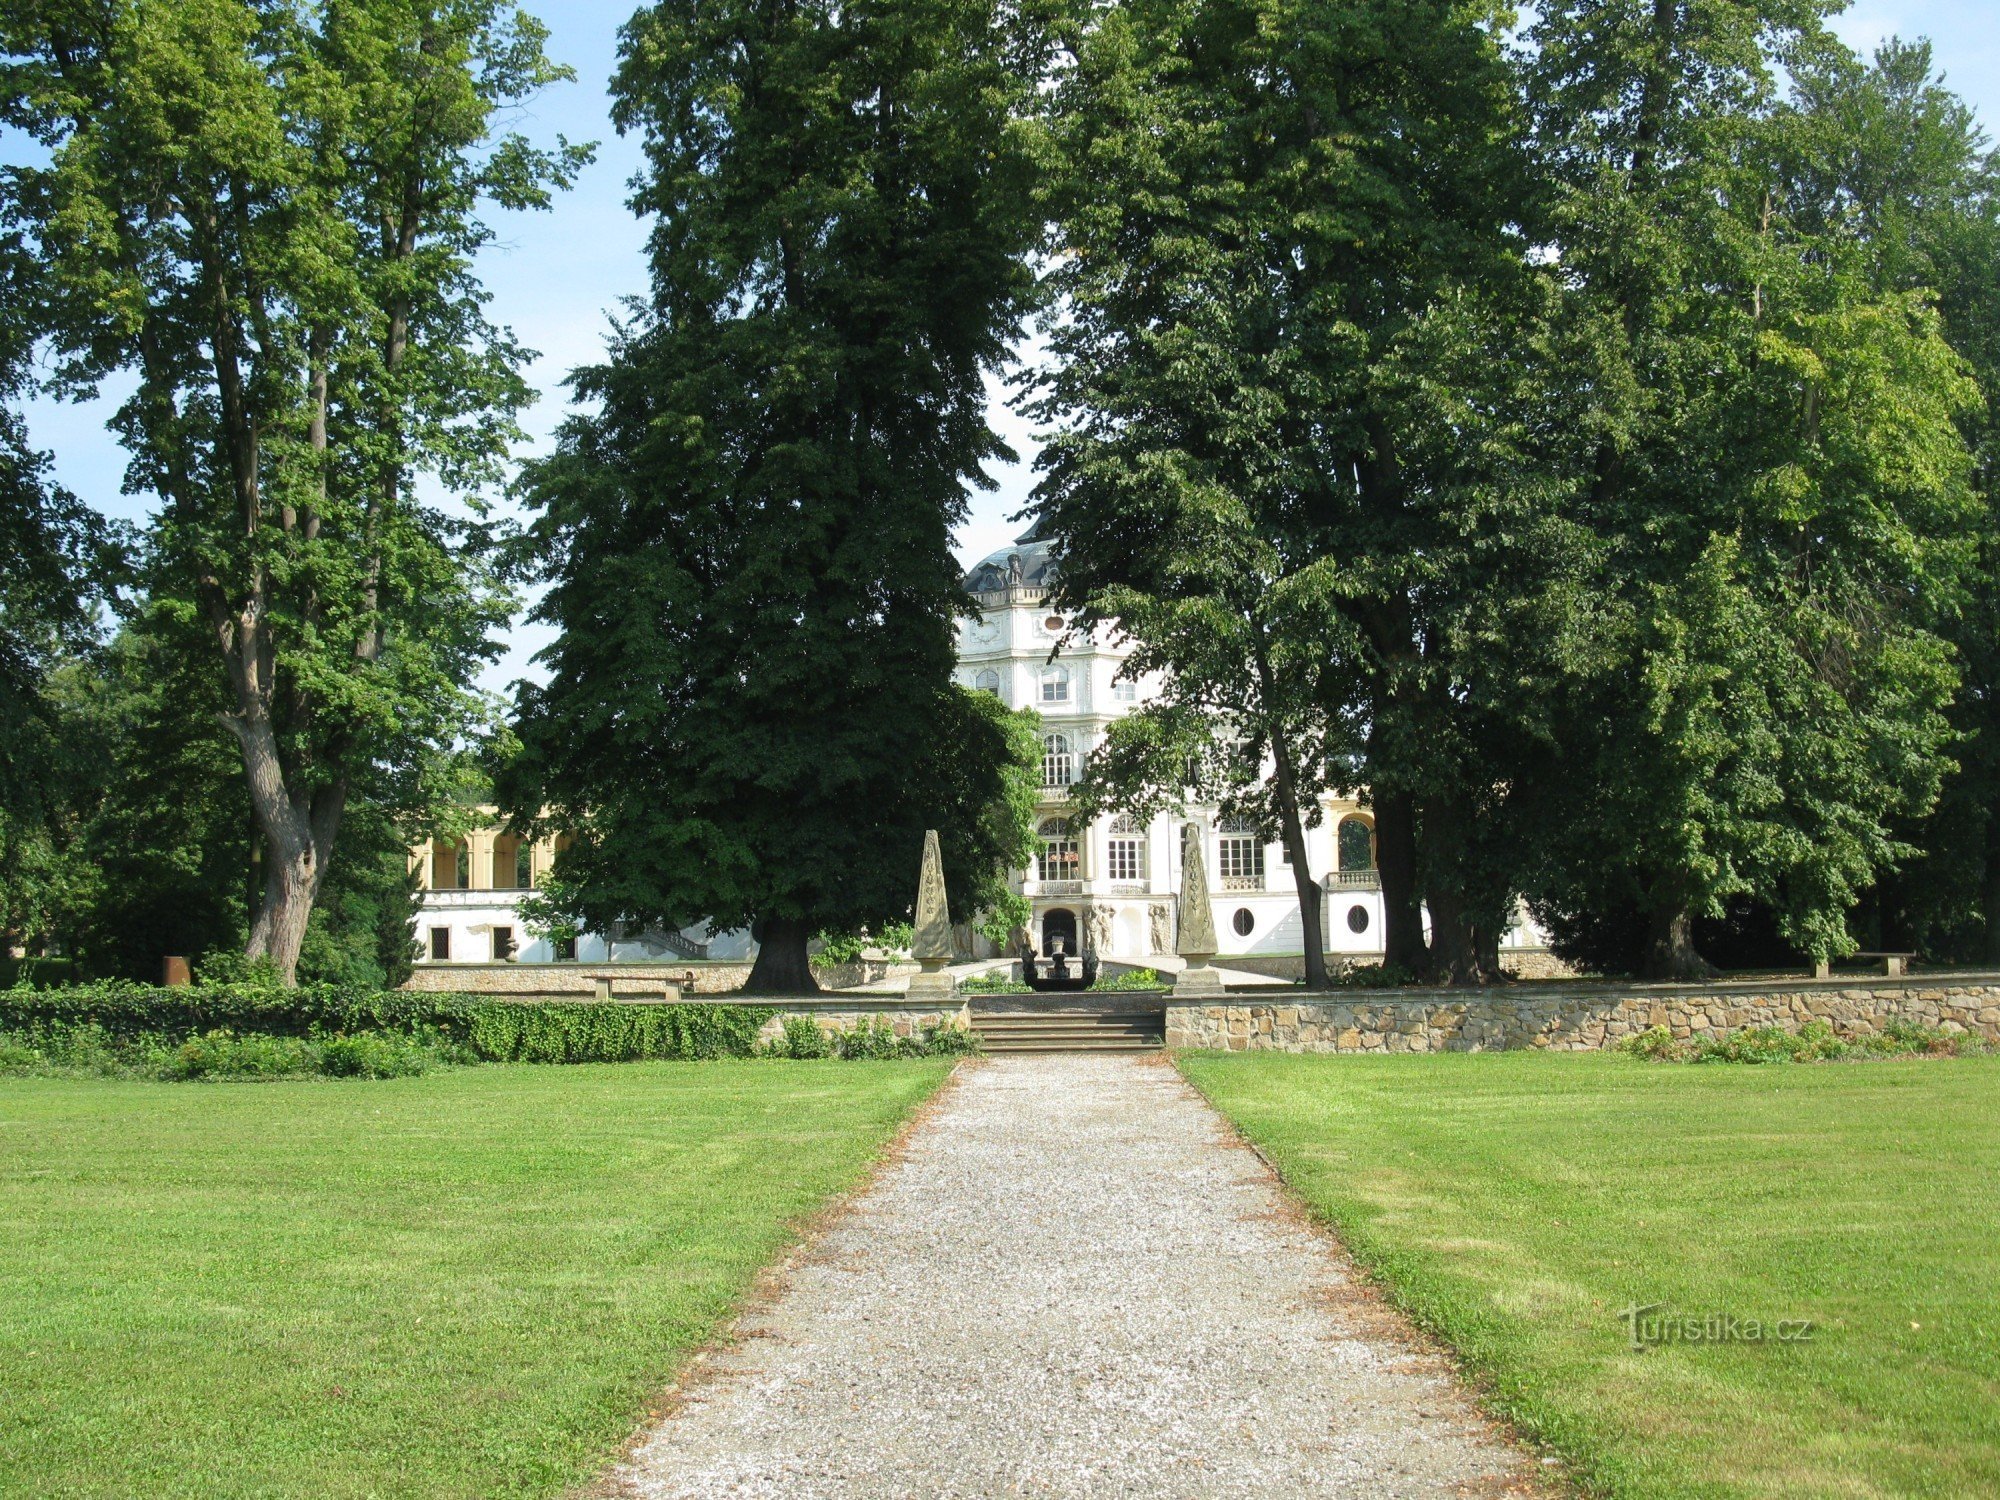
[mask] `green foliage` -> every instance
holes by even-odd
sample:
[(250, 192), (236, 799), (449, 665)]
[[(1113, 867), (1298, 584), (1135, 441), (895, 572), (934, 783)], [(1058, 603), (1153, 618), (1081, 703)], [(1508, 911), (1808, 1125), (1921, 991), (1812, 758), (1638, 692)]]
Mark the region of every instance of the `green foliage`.
[(914, 924), (904, 921), (884, 923), (879, 932), (864, 931), (846, 934), (819, 933), (819, 948), (813, 955), (815, 965), (837, 965), (851, 963), (860, 959), (866, 950), (876, 948), (891, 953), (907, 954), (914, 937)]
[(1042, 43), (1033, 17), (989, 0), (809, 0), (775, 17), (748, 0), (664, 0), (633, 16), (613, 88), (617, 123), (643, 135), (649, 165), (633, 204), (654, 217), (651, 294), (601, 365), (573, 377), (588, 411), (564, 425), (555, 456), (530, 468), (531, 548), (550, 584), (536, 615), (554, 629), (547, 685), (523, 689), (519, 753), (501, 786), (508, 807), (575, 835), (556, 861), (573, 920), (598, 930), (617, 922), (752, 926), (762, 944), (752, 985), (770, 990), (808, 982), (804, 946), (813, 932), (853, 933), (909, 915), (925, 828), (938, 828), (952, 906), (979, 911), (1022, 846), (1008, 811), (1019, 737), (996, 701), (953, 685), (953, 619), (966, 605), (949, 539), (987, 462), (1008, 452), (985, 418), (985, 377), (1008, 360), (1033, 288), (1032, 140), (1015, 116), (1033, 94)]
[(1733, 0), (1686, 20), (1671, 6), (1644, 17), (1580, 3), (1539, 9), (1528, 86), (1548, 190), (1544, 230), (1572, 281), (1559, 313), (1567, 345), (1589, 356), (1570, 373), (1590, 390), (1581, 425), (1591, 448), (1574, 512), (1604, 543), (1593, 637), (1608, 659), (1568, 688), (1564, 734), (1540, 786), (1544, 862), (1534, 881), (1550, 926), (1633, 905), (1649, 918), (1642, 969), (1685, 978), (1703, 971), (1690, 923), (1744, 896), (1771, 909), (1786, 942), (1821, 958), (1852, 949), (1846, 916), (1864, 890), (1908, 852), (1897, 829), (1932, 806), (1946, 765), (1957, 668), (1944, 623), (1957, 610), (1978, 514), (1961, 424), (1978, 395), (1930, 296), (1878, 274), (1900, 251), (1839, 181), (1854, 143), (1812, 105), (1821, 78), (1846, 74), (1853, 60), (1823, 29), (1824, 6)]
[[(474, 260), (493, 232), (481, 212), (544, 207), (589, 154), (562, 142), (543, 152), (503, 127), (506, 116), (542, 87), (570, 76), (543, 54), (544, 29), (505, 0), (322, 7), (251, 0), (186, 0), (164, 25), (148, 6), (116, 5), (86, 17), (9, 10), (0, 19), (8, 119), (43, 148), (6, 172), (6, 227), (43, 270), (32, 330), (48, 337), (59, 392), (81, 396), (110, 382), (127, 391), (112, 426), (131, 456), (127, 488), (159, 498), (139, 575), (149, 598), (203, 642), (210, 694), (222, 696), (265, 857), (263, 898), (247, 935), (250, 952), (270, 954), (289, 983), (351, 797), (367, 796), (393, 809), (426, 809), (443, 797), (491, 709), (472, 685), (508, 612), (479, 496), (498, 481), (530, 391), (518, 373), (529, 354), (487, 318)], [(417, 497), (419, 475), (469, 503), (471, 513)]]
[(39, 1020), (0, 1033), (0, 1073), (142, 1077), (168, 1080), (281, 1078), (311, 1076), (374, 1078), (414, 1076), (441, 1062), (474, 1061), (466, 1049), (441, 1042), (434, 1036), (375, 1031), (330, 1035), (314, 1029), (304, 1036), (269, 1032), (240, 1033), (220, 1027), (178, 1040), (153, 1032), (115, 1032), (93, 1021)]
[(876, 1060), (975, 1055), (979, 1050), (977, 1037), (965, 1027), (945, 1024), (904, 1036), (898, 1035), (893, 1022), (885, 1015), (860, 1017), (851, 1027), (826, 1031), (812, 1015), (792, 1014), (782, 1017), (782, 1034), (761, 1049), (760, 1055), (801, 1060), (832, 1058), (855, 1060)]
[(1723, 1035), (1679, 1039), (1663, 1024), (1623, 1039), (1616, 1050), (1628, 1055), (1659, 1062), (1730, 1063), (1760, 1064), (1852, 1060), (1919, 1055), (1949, 1056), (1990, 1051), (1990, 1047), (1976, 1037), (1914, 1022), (1891, 1020), (1878, 1032), (1837, 1033), (1829, 1021), (1817, 1017), (1795, 1030), (1774, 1026), (1745, 1027)]
[(176, 1043), (214, 1031), (302, 1038), (389, 1032), (464, 1053), (464, 1060), (565, 1063), (664, 1058), (691, 1059), (749, 1055), (764, 1012), (741, 1006), (700, 1003), (665, 1005), (592, 1002), (533, 1003), (406, 991), (387, 992), (322, 985), (290, 989), (252, 983), (166, 989), (109, 983), (58, 990), (0, 992), (0, 1027), (14, 1029), (38, 1023), (95, 1024), (116, 1037), (155, 1037)]
[(831, 1049), (825, 1033), (813, 1017), (805, 1015), (788, 1015), (782, 1019), (782, 1035), (775, 1040), (770, 1050), (772, 1055), (804, 1060), (825, 1058), (831, 1055)]
[[(1054, 427), (1037, 496), (1060, 566), (1058, 598), (1088, 620), (1116, 616), (1139, 642), (1134, 668), (1170, 674), (1162, 704), (1118, 723), (1090, 767), (1086, 804), (1148, 810), (1185, 803), (1192, 784), (1286, 842), (1300, 894), (1311, 980), (1325, 982), (1304, 838), (1328, 790), (1371, 789), (1383, 838), (1386, 946), (1395, 962), (1477, 978), (1476, 935), (1495, 935), (1512, 893), (1478, 821), (1512, 778), (1495, 767), (1545, 695), (1589, 549), (1560, 511), (1559, 462), (1536, 445), (1565, 426), (1533, 364), (1544, 343), (1533, 321), (1547, 295), (1526, 265), (1523, 124), (1498, 11), (1435, 0), (1304, 6), (1274, 0), (1134, 0), (1096, 9), (1051, 104), (1058, 155), (1053, 288), (1061, 303), (1035, 413)], [(1426, 952), (1418, 883), (1438, 939)]]

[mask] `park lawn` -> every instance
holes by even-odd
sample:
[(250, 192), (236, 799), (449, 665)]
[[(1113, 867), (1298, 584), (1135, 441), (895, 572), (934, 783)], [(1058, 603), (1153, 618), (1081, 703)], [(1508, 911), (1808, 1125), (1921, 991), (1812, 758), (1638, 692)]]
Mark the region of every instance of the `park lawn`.
[[(1660, 1065), (1614, 1055), (1525, 1053), (1375, 1057), (1184, 1053), (1182, 1070), (1253, 1141), (1418, 1320), (1443, 1335), (1490, 1388), (1490, 1405), (1565, 1457), (1583, 1480), (1615, 1496), (2000, 1496), (2000, 1057), (1817, 1065)], [(1676, 1314), (1818, 1320), (1812, 1343), (1685, 1344), (1631, 1352), (1619, 1309), (1662, 1301)]]
[(0, 1080), (0, 1493), (77, 1496), (469, 1496), (558, 1494), (606, 1461), (692, 1347), (706, 1339), (807, 1213), (857, 1181), (900, 1123), (948, 1074), (948, 1061), (642, 1063), (567, 1067), (485, 1066), (398, 1080), (190, 1084), (30, 1078)]

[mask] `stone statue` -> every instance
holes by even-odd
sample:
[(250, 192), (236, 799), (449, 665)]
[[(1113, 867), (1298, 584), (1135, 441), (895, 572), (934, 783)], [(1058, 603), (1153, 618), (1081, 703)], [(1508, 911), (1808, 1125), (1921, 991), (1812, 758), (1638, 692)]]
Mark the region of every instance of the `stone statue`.
[(952, 935), (937, 830), (926, 830), (916, 906), (912, 953), (922, 971), (911, 979), (907, 992), (912, 995), (953, 993), (956, 981), (945, 971), (952, 955)]
[(1223, 985), (1210, 963), (1218, 947), (1208, 887), (1200, 826), (1190, 821), (1182, 829), (1182, 876), (1178, 899), (1176, 952), (1186, 961), (1183, 971), (1176, 977), (1173, 988), (1175, 994), (1222, 994)]

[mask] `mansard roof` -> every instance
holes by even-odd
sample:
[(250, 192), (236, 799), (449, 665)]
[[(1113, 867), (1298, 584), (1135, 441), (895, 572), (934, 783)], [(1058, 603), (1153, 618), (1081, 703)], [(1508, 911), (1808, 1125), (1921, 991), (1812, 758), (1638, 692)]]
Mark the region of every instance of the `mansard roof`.
[(1054, 569), (1050, 545), (1044, 538), (1040, 517), (1007, 547), (996, 550), (971, 568), (965, 577), (965, 588), (975, 594), (998, 593), (1013, 587), (1045, 589), (1053, 583)]

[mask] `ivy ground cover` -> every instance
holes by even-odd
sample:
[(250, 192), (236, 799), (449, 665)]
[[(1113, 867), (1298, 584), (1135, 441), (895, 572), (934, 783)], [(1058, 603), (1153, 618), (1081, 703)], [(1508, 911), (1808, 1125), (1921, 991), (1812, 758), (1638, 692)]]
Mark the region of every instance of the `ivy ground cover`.
[(1184, 1073), (1241, 1128), (1417, 1319), (1442, 1334), (1488, 1384), (1491, 1404), (1562, 1455), (1591, 1493), (1641, 1497), (1971, 1496), (2000, 1493), (2000, 1057), (1972, 1057), (1760, 1067), (1662, 1065), (1614, 1055), (1525, 1053), (1428, 1056), (1182, 1055)]
[(557, 1494), (594, 1471), (807, 1214), (859, 1178), (897, 1126), (946, 1076), (948, 1061), (728, 1062), (470, 1068), (389, 1081), (168, 1084), (86, 1079), (0, 1078), (0, 1371), (0, 1494), (466, 1496)]

